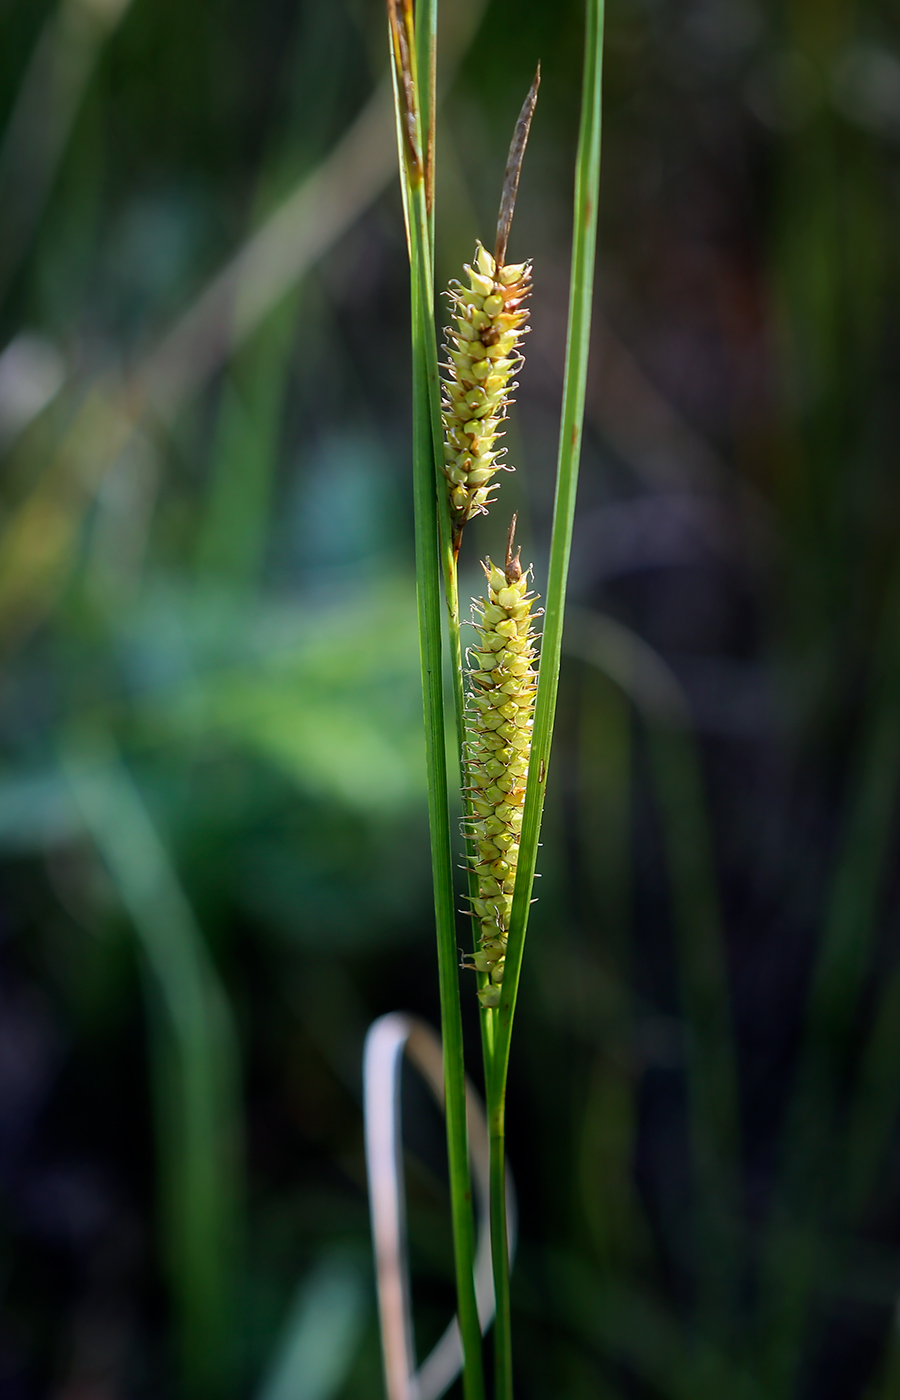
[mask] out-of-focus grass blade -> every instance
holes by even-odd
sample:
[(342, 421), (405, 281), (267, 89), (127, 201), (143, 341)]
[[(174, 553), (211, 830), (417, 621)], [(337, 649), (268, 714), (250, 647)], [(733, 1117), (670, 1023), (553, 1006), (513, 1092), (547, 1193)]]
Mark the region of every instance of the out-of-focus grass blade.
[(623, 982), (628, 978), (628, 961), (633, 910), (634, 864), (631, 836), (633, 809), (632, 777), (633, 757), (633, 724), (631, 700), (604, 676), (598, 676), (595, 667), (586, 666), (581, 680), (578, 731), (578, 832), (591, 912), (598, 928), (603, 930), (602, 957), (612, 963), (615, 977)]
[(201, 528), (198, 563), (202, 569), (237, 587), (251, 586), (257, 581), (265, 544), (291, 344), (299, 298), (294, 294), (275, 310), (233, 360), (224, 383), (218, 418), (207, 513)]
[(54, 12), (45, 22), (20, 86), (0, 148), (0, 202), (4, 211), (4, 232), (0, 247), (0, 298), (1, 302), (29, 247), (51, 189), (83, 99), (104, 44), (126, 12), (131, 0), (106, 0), (99, 4), (86, 0), (59, 0)]
[(711, 842), (698, 755), (690, 731), (660, 726), (648, 729), (648, 752), (662, 829), (676, 938), (678, 982), (687, 1031), (686, 1070), (696, 1188), (694, 1210), (697, 1224), (696, 1265), (701, 1322), (719, 1342), (734, 1328), (737, 1318), (738, 1241), (736, 1235), (741, 1207), (738, 1173), (740, 1160), (736, 1069), (722, 931)]
[(896, 1085), (895, 1034), (884, 1018), (892, 1013), (898, 996), (892, 980), (880, 1007), (862, 1064), (856, 1099), (850, 1109), (849, 1131), (838, 1134), (838, 1097), (847, 1064), (865, 976), (870, 965), (889, 865), (888, 859), (900, 784), (900, 647), (900, 572), (895, 570), (884, 604), (872, 682), (850, 790), (849, 812), (825, 914), (825, 929), (812, 978), (807, 1013), (785, 1133), (783, 1174), (764, 1259), (760, 1330), (767, 1340), (767, 1374), (773, 1397), (793, 1395), (805, 1324), (829, 1243), (825, 1230), (850, 1207), (851, 1216), (864, 1207), (898, 1103), (897, 1089), (882, 1097), (889, 1081)]
[(687, 1335), (675, 1317), (647, 1290), (614, 1279), (602, 1280), (578, 1258), (560, 1253), (551, 1258), (552, 1292), (567, 1326), (574, 1326), (584, 1336), (591, 1339), (604, 1357), (650, 1387), (653, 1394), (670, 1400), (765, 1400), (749, 1375), (702, 1337)]
[[(620, 1276), (631, 1274), (652, 1256), (651, 1235), (633, 1175), (638, 1142), (638, 1083), (640, 1072), (633, 1053), (634, 1031), (631, 955), (634, 871), (632, 833), (634, 720), (630, 697), (593, 666), (586, 665), (580, 681), (580, 712), (578, 730), (578, 828), (583, 874), (590, 895), (585, 917), (597, 934), (592, 940), (591, 959), (595, 977), (603, 979), (600, 1006), (594, 978), (588, 979), (575, 1020), (589, 1019), (595, 1044), (590, 1072), (572, 1117), (576, 1127), (573, 1183), (580, 1211), (600, 1274)], [(571, 611), (563, 646), (569, 653), (573, 619)]]
[[(820, 1055), (845, 1049), (877, 929), (877, 920), (890, 871), (889, 856), (895, 832), (900, 772), (900, 574), (897, 569), (887, 598), (876, 663), (878, 670), (865, 726), (856, 789), (843, 859), (837, 873), (818, 973), (817, 1004), (811, 1008), (811, 1034), (817, 1031), (823, 1042), (832, 1035), (838, 1044), (821, 1044)], [(881, 994), (863, 1055), (848, 1127), (848, 1193), (851, 1212), (862, 1210), (882, 1163), (900, 1099), (896, 1069), (900, 1055), (900, 972), (895, 971)]]
[(105, 741), (93, 738), (65, 752), (65, 769), (82, 818), (106, 864), (139, 940), (146, 976), (150, 1039), (155, 1076), (164, 1248), (180, 1331), (184, 1388), (189, 1397), (224, 1397), (234, 1389), (234, 1295), (239, 1264), (242, 1198), (242, 1113), (237, 1038), (228, 1001), (176, 872), (134, 781)]
[(74, 838), (82, 830), (82, 822), (68, 785), (57, 770), (17, 774), (6, 773), (0, 785), (0, 849), (11, 852), (40, 851)]
[(880, 1000), (865, 1050), (851, 1108), (847, 1132), (848, 1153), (847, 1188), (851, 1213), (855, 1216), (864, 1209), (879, 1172), (887, 1164), (889, 1147), (900, 1104), (900, 1083), (897, 1078), (900, 1061), (900, 969), (895, 969), (888, 980)]
[(720, 1343), (736, 1316), (736, 1296), (739, 1145), (737, 1080), (721, 924), (710, 836), (697, 751), (691, 734), (688, 707), (677, 680), (658, 654), (630, 629), (611, 619), (579, 609), (572, 611), (565, 648), (606, 673), (631, 698), (646, 724), (649, 757), (659, 807), (677, 941), (680, 990), (688, 1032), (687, 1072), (693, 1154), (696, 1174), (697, 1263), (702, 1321)]
[(354, 1362), (369, 1307), (369, 1290), (358, 1266), (350, 1258), (334, 1255), (320, 1261), (299, 1287), (268, 1373), (258, 1393), (258, 1400), (332, 1400), (340, 1391)]

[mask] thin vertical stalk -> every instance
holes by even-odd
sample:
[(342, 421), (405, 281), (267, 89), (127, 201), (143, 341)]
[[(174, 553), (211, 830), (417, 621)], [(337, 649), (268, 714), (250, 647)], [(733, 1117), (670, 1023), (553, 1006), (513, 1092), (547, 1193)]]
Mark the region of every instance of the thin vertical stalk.
[[(484, 1400), (480, 1331), (474, 1285), (474, 1227), (466, 1132), (464, 1057), (458, 973), (442, 681), (441, 580), (435, 452), (441, 440), (435, 327), (427, 160), (431, 147), (430, 125), (423, 133), (416, 81), (416, 48), (410, 0), (388, 0), (401, 174), (410, 250), (413, 390), (413, 458), (417, 604), (424, 705), (428, 799), (444, 1055), (445, 1105), (458, 1315), (464, 1355), (463, 1383), (466, 1400)], [(418, 20), (430, 34), (434, 28), (433, 0), (421, 0)]]
[[(495, 1400), (512, 1400), (512, 1352), (508, 1230), (506, 1207), (505, 1118), (505, 1102), (502, 1100), (489, 1105), (489, 1151), (490, 1219), (495, 1305), (494, 1344)], [(484, 1014), (484, 1019), (496, 1018), (496, 1011), (492, 1010)]]
[(420, 270), (412, 296), (413, 334), (413, 425), (417, 600), (426, 733), (426, 759), (445, 1074), (446, 1114), (451, 1201), (459, 1319), (465, 1354), (464, 1387), (467, 1400), (481, 1400), (484, 1390), (481, 1368), (481, 1337), (474, 1290), (474, 1230), (466, 1134), (463, 1039), (460, 1000), (443, 704), (440, 575), (433, 450), (427, 369), (428, 311), (422, 295), (424, 250), (416, 217), (411, 222)]
[(447, 1140), (459, 1319), (465, 1355), (464, 1382), (465, 1400), (481, 1400), (484, 1390), (481, 1362), (481, 1339), (474, 1288), (474, 1228), (466, 1133), (463, 1038), (460, 999), (443, 703), (440, 574), (440, 563), (428, 367), (429, 343), (434, 337), (432, 311), (425, 287), (424, 191), (414, 191), (412, 229), (418, 267), (412, 298), (413, 332), (413, 419), (417, 602), (425, 709), (427, 769), (439, 971), (442, 1032), (444, 1047)]
[[(460, 625), (457, 563), (451, 540), (444, 482), (439, 478), (437, 486), (439, 497), (443, 496), (441, 543), (444, 556), (450, 662), (453, 679), (453, 693), (461, 798), (464, 819), (472, 817), (466, 757), (466, 743), (465, 700)], [(478, 878), (474, 868), (474, 845), (465, 822), (462, 839), (466, 858), (467, 890), (472, 911), (473, 949), (478, 946), (478, 923), (473, 902), (478, 895)], [(482, 1049), (486, 1081), (493, 1048), (495, 1015), (490, 1011), (483, 1009), (480, 1018)], [(489, 984), (489, 975), (478, 971), (476, 977), (479, 990)]]
[(498, 1012), (497, 1075), (504, 1088), (509, 1045), (534, 876), (558, 685), (565, 599), (580, 456), (592, 307), (600, 153), (602, 56), (604, 0), (587, 0), (585, 57), (582, 109), (576, 176), (572, 261), (565, 375), (550, 556), (532, 749), (502, 994)]
[(583, 422), (593, 294), (601, 140), (602, 61), (604, 0), (586, 0), (586, 24), (581, 116), (575, 182), (572, 258), (565, 373), (545, 614), (532, 745), (514, 897), (500, 1002), (496, 1014), (494, 1050), (488, 1074), (488, 1098), (492, 1161), (492, 1242), (497, 1290), (497, 1320), (495, 1326), (496, 1400), (512, 1400), (507, 1241), (502, 1197), (504, 1174), (504, 1110), (511, 1034), (533, 884), (557, 696), (567, 578), (570, 554)]

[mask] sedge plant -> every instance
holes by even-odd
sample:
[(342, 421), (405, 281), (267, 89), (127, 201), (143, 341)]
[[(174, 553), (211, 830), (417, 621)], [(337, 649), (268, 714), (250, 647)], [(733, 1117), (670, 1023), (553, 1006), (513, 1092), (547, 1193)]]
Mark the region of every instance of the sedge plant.
[[(505, 1104), (511, 1035), (534, 878), (554, 723), (567, 581), (580, 453), (590, 332), (600, 161), (603, 0), (586, 0), (582, 106), (576, 167), (567, 345), (552, 532), (539, 665), (537, 661), (530, 571), (522, 568), (512, 520), (500, 564), (485, 560), (486, 592), (475, 606), (476, 645), (469, 650), (467, 696), (461, 644), (457, 570), (466, 522), (494, 504), (499, 471), (507, 469), (499, 442), (521, 354), (532, 265), (507, 263), (506, 253), (521, 166), (537, 95), (537, 74), (516, 126), (505, 175), (494, 252), (479, 244), (463, 285), (453, 284), (444, 379), (440, 377), (434, 282), (435, 53), (437, 26), (436, 0), (387, 0), (402, 195), (411, 270), (414, 497), (417, 598), (425, 725), (428, 801), (444, 1056), (445, 1105), (458, 1318), (463, 1351), (463, 1387), (466, 1400), (481, 1400), (486, 1390), (473, 1278), (474, 1233), (466, 1131), (461, 997), (477, 993), (459, 977), (446, 730), (455, 725), (473, 933), (472, 953), (463, 961), (476, 975), (490, 1136), (490, 1220), (496, 1306), (493, 1392), (496, 1400), (512, 1400), (513, 1386), (506, 1203)], [(455, 703), (453, 721), (444, 710), (444, 635)]]

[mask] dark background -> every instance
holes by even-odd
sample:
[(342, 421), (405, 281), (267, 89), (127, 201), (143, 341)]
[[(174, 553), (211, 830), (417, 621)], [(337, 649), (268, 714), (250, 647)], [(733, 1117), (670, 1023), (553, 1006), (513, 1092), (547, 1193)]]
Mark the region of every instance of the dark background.
[[(377, 0), (60, 0), (0, 0), (0, 649), (0, 1396), (87, 1400), (151, 1397), (367, 1400), (382, 1395), (362, 1150), (361, 1055), (366, 1026), (381, 1012), (407, 1008), (438, 1024), (412, 567), (407, 269), (386, 79), (386, 26)], [(520, 1400), (889, 1400), (900, 1394), (900, 1364), (891, 1347), (900, 1277), (900, 988), (895, 804), (900, 765), (900, 401), (897, 304), (900, 101), (897, 12), (885, 0), (609, 0), (596, 317), (557, 736), (511, 1073), (508, 1143), (522, 1215), (513, 1318)], [(500, 548), (511, 509), (540, 591), (546, 563), (562, 370), (583, 16), (571, 0), (444, 0), (438, 162), (437, 282), (444, 285), (492, 232), (507, 143), (538, 58), (544, 75), (509, 254), (535, 259), (532, 323), (500, 506), (466, 533), (464, 596), (478, 587), (477, 557)], [(418, 1343), (424, 1356), (453, 1309), (440, 1118), (411, 1079), (407, 1176)], [(472, 1071), (478, 1064), (474, 990), (463, 977)]]

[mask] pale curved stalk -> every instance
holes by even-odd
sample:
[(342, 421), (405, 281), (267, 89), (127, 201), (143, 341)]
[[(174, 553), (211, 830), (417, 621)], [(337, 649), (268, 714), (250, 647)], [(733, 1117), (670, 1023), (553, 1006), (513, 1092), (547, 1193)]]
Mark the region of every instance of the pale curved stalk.
[[(403, 1190), (400, 1073), (404, 1054), (418, 1068), (438, 1103), (443, 1108), (443, 1068), (441, 1042), (425, 1022), (404, 1013), (390, 1013), (373, 1022), (367, 1034), (364, 1056), (364, 1085), (366, 1161), (388, 1400), (437, 1400), (451, 1385), (462, 1367), (462, 1348), (457, 1319), (453, 1320), (421, 1366), (415, 1367), (405, 1232), (405, 1195)], [(471, 1083), (466, 1079), (468, 1134), (471, 1146), (473, 1183), (482, 1218), (478, 1236), (475, 1276), (479, 1323), (484, 1332), (495, 1316), (489, 1220), (489, 1148), (485, 1111)], [(506, 1187), (512, 1213), (515, 1192), (508, 1177)], [(516, 1232), (511, 1229), (511, 1252)]]

